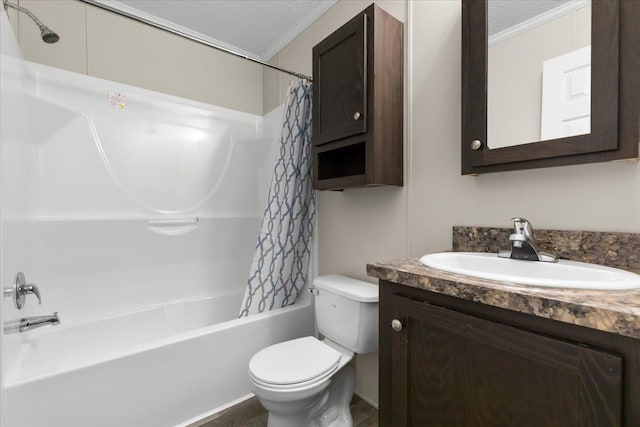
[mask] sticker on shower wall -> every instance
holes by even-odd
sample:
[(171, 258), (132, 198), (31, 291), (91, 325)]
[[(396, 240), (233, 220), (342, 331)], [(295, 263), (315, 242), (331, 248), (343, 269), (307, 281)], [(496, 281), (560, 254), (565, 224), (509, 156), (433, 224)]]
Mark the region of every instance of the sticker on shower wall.
[(121, 109), (126, 109), (126, 100), (124, 95), (116, 92), (108, 91), (108, 106), (111, 107), (115, 107)]

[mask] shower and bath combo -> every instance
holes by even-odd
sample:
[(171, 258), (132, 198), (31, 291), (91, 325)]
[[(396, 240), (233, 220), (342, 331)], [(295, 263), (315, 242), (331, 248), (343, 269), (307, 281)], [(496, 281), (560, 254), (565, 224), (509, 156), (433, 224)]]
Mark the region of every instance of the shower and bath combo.
[(60, 36), (41, 22), (32, 12), (27, 9), (16, 4), (11, 3), (7, 0), (3, 0), (3, 5), (5, 10), (11, 8), (16, 10), (25, 14), (32, 20), (36, 23), (40, 30), (42, 40), (46, 43), (50, 44), (55, 43), (59, 41)]

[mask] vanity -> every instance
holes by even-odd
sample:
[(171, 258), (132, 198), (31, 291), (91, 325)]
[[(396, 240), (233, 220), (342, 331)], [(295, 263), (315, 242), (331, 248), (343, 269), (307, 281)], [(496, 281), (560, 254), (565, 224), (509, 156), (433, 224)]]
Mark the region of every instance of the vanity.
[[(380, 304), (379, 323), (380, 400), (379, 421), (381, 426), (559, 426), (640, 426), (640, 289), (618, 290), (575, 289), (531, 286), (474, 277), (427, 267), (417, 257), (367, 264), (368, 275), (379, 279)], [(542, 248), (563, 258), (602, 264), (640, 273), (640, 234), (552, 231), (536, 231), (537, 240)], [(509, 240), (509, 229), (467, 227), (454, 227), (453, 252), (499, 252)], [(506, 260), (517, 263), (529, 263), (533, 261)]]

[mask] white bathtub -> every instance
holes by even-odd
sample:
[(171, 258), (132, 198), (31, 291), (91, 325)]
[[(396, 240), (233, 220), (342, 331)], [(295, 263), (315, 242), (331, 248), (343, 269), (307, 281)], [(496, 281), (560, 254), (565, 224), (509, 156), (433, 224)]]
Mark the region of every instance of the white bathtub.
[(203, 417), (251, 393), (246, 373), (249, 360), (256, 351), (270, 344), (313, 333), (313, 317), (311, 304), (301, 304), (244, 319), (236, 319), (243, 294), (235, 293), (206, 298), (174, 302), (131, 313), (80, 324), (65, 323), (64, 313), (60, 313), (62, 324), (5, 337), (6, 349), (4, 389), (5, 404), (4, 411), (4, 427), (158, 427), (184, 425)]

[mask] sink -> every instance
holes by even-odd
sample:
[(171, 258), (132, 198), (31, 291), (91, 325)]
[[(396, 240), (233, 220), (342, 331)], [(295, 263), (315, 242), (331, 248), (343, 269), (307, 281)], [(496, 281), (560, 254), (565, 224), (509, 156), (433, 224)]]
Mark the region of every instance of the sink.
[(426, 255), (421, 258), (421, 262), (428, 267), (462, 275), (504, 282), (545, 287), (608, 290), (619, 290), (640, 288), (640, 275), (623, 270), (599, 265), (565, 260), (560, 260), (555, 263), (517, 260), (506, 258), (500, 258), (494, 253), (446, 252)]

